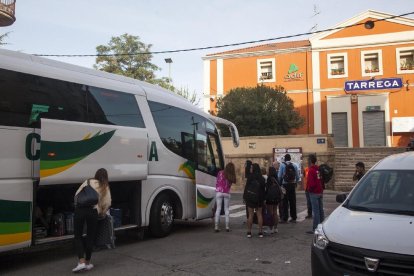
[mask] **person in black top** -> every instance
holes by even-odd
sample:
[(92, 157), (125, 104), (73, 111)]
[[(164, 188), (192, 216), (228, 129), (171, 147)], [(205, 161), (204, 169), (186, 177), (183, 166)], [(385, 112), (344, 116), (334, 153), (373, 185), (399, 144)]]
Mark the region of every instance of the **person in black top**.
[[(270, 228), (270, 234), (277, 233), (278, 233), (278, 229), (277, 228), (279, 219), (277, 211), (279, 203), (281, 202), (282, 193), (279, 182), (278, 183), (277, 176), (277, 171), (275, 167), (271, 166), (268, 170), (268, 175), (266, 185), (266, 207), (268, 211), (273, 217), (274, 221), (274, 225), (273, 226), (269, 226)], [(273, 195), (271, 193), (272, 190), (273, 192), (273, 185), (277, 185), (278, 191), (280, 193)]]
[[(257, 199), (255, 202), (247, 200), (245, 202), (248, 210), (248, 214), (247, 229), (248, 227), (247, 238), (251, 238), (252, 235), (251, 232), (253, 221), (254, 213), (255, 209), (257, 217), (259, 226), (259, 237), (262, 238), (263, 236), (263, 225), (262, 208), (264, 204), (265, 188), (265, 181), (261, 173), (260, 166), (256, 163), (252, 165), (253, 168), (252, 173), (248, 177), (245, 189), (250, 186), (255, 186), (258, 192), (257, 195)], [(259, 185), (258, 187), (255, 185)]]
[(364, 176), (365, 172), (365, 166), (363, 162), (357, 162), (355, 166), (355, 172), (353, 176), (353, 181), (358, 181)]
[[(246, 160), (245, 165), (245, 172), (244, 176), (247, 182), (248, 176), (252, 174), (252, 164), (253, 164), (251, 160)], [(246, 205), (246, 220), (248, 220), (248, 209)]]

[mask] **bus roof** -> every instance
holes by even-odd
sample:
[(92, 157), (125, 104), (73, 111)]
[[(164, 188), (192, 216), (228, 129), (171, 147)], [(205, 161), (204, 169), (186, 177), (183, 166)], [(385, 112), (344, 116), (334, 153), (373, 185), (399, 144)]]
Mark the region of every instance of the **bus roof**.
[(203, 116), (211, 119), (211, 116), (195, 106), (183, 97), (179, 96), (168, 90), (158, 86), (131, 78), (71, 64), (9, 50), (0, 49), (0, 68), (50, 78), (61, 80), (103, 88), (130, 93), (147, 97), (148, 100), (167, 104), (186, 109)]

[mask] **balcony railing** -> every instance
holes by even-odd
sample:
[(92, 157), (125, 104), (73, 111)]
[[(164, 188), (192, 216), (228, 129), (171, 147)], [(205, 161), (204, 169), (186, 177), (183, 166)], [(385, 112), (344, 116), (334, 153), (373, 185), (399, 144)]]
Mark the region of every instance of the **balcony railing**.
[(0, 26), (8, 26), (14, 23), (15, 19), (15, 4), (16, 0), (0, 0)]

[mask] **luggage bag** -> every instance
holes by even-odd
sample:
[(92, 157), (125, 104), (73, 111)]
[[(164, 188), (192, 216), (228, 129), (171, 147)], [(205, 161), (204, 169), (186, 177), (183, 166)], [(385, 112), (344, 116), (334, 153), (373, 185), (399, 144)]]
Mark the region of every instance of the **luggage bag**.
[(115, 248), (115, 237), (114, 233), (113, 220), (112, 216), (108, 215), (106, 215), (103, 219), (99, 219), (98, 222), (95, 240), (95, 246), (97, 249), (108, 248), (106, 249), (111, 249)]

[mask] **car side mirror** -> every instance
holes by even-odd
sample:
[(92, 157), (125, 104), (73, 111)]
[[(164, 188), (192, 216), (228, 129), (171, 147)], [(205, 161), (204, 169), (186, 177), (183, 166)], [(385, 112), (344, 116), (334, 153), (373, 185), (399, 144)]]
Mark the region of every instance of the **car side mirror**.
[(348, 195), (348, 193), (344, 193), (336, 195), (336, 202), (341, 203), (343, 203), (346, 199)]

